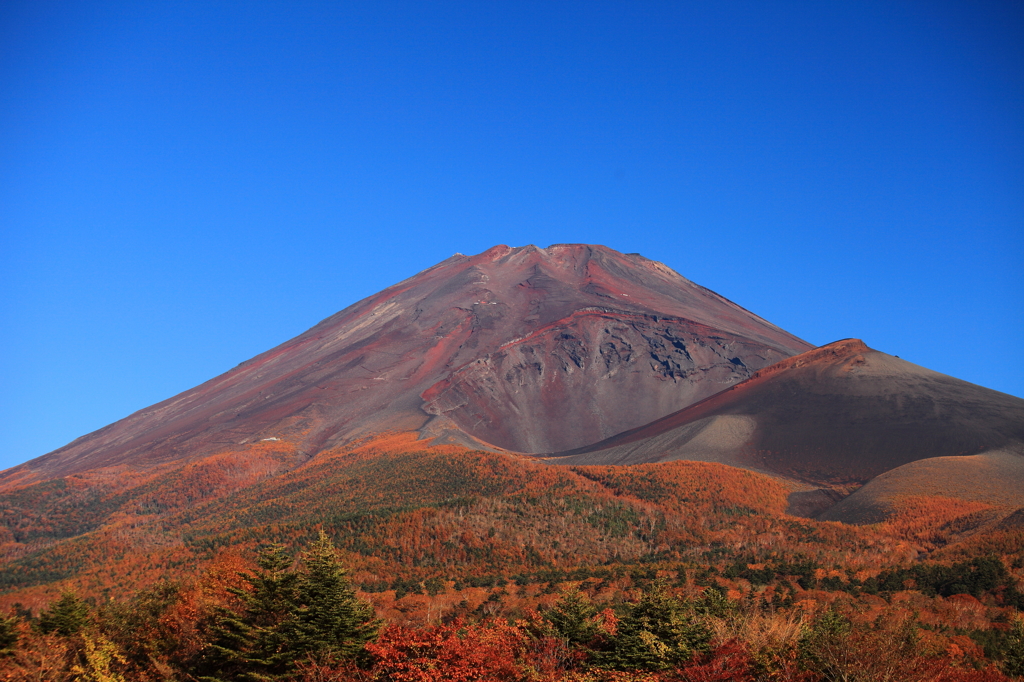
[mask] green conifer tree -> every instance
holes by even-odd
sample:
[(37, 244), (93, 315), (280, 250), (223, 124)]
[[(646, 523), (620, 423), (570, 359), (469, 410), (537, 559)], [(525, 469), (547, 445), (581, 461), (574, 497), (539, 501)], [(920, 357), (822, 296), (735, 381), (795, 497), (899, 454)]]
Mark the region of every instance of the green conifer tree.
[(847, 618), (833, 609), (829, 609), (818, 616), (811, 627), (805, 627), (798, 642), (798, 656), (802, 667), (816, 672), (828, 679), (839, 679), (843, 671), (851, 667), (851, 648), (849, 644), (849, 637), (852, 631), (852, 625)]
[(257, 572), (244, 574), (243, 578), (249, 585), (248, 589), (231, 589), (232, 593), (239, 599), (239, 607), (235, 609), (225, 608), (219, 614), (208, 658), (214, 674), (200, 679), (209, 680), (245, 680), (260, 681), (277, 679), (288, 671), (296, 656), (291, 647), (289, 632), (294, 625), (294, 613), (298, 606), (298, 574), (290, 569), (292, 561), (281, 545), (272, 545), (260, 552)]
[(13, 654), (19, 639), (18, 626), (19, 619), (15, 616), (4, 617), (0, 615), (0, 657), (7, 656)]
[(280, 545), (272, 546), (260, 554), (257, 572), (243, 576), (250, 587), (231, 591), (239, 598), (240, 608), (223, 610), (214, 629), (215, 641), (209, 648), (208, 667), (213, 673), (200, 679), (212, 681), (234, 680), (260, 682), (280, 679), (293, 673), (296, 661), (310, 657), (322, 660), (360, 657), (366, 643), (375, 638), (380, 628), (371, 605), (357, 598), (329, 538), (321, 531), (319, 538), (302, 556), (303, 571), (290, 570), (292, 562)]
[(365, 644), (375, 639), (381, 626), (370, 604), (357, 598), (337, 555), (334, 545), (321, 529), (318, 538), (303, 555), (304, 571), (298, 583), (299, 605), (294, 613), (295, 621), (291, 636), (293, 647), (316, 657), (355, 658), (361, 655)]
[(544, 615), (545, 619), (550, 623), (553, 634), (562, 639), (570, 646), (585, 646), (593, 641), (599, 633), (598, 624), (593, 620), (598, 610), (586, 595), (573, 588), (563, 593), (559, 599)]
[(655, 583), (619, 622), (617, 633), (611, 640), (609, 649), (598, 656), (598, 663), (603, 667), (619, 670), (665, 670), (690, 660), (697, 654), (706, 652), (710, 649), (711, 632), (684, 602), (668, 594), (663, 584)]
[(1011, 677), (1020, 678), (1024, 677), (1024, 619), (1016, 618), (1007, 636), (1004, 650), (1003, 671)]
[(49, 634), (54, 633), (65, 636), (71, 636), (79, 632), (88, 624), (89, 616), (89, 606), (85, 601), (76, 596), (73, 592), (66, 591), (61, 594), (59, 599), (50, 604), (49, 608), (41, 612), (36, 626), (37, 630), (43, 634)]
[(695, 612), (700, 615), (720, 618), (724, 618), (734, 613), (738, 610), (738, 604), (728, 598), (723, 591), (715, 587), (708, 587), (697, 599), (693, 601), (692, 606)]

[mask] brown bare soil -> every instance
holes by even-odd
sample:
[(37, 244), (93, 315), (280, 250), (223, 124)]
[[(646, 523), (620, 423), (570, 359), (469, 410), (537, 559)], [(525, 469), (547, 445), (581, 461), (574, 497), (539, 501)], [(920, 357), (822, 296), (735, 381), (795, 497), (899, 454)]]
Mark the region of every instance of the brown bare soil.
[(1018, 445), (971, 456), (928, 458), (909, 463), (882, 474), (823, 514), (818, 518), (849, 523), (874, 523), (890, 517), (915, 498), (938, 498), (980, 503), (992, 510), (989, 521), (1003, 520), (1024, 503), (1024, 447)]
[[(652, 423), (583, 448), (557, 454), (547, 461), (557, 464), (631, 464), (679, 459), (722, 462), (829, 488), (860, 485), (885, 472), (921, 459), (970, 456), (1024, 442), (1024, 400), (943, 375), (871, 349), (859, 340), (843, 340), (788, 359), (760, 371), (747, 380), (712, 397)], [(1024, 502), (1014, 487), (1005, 494)]]

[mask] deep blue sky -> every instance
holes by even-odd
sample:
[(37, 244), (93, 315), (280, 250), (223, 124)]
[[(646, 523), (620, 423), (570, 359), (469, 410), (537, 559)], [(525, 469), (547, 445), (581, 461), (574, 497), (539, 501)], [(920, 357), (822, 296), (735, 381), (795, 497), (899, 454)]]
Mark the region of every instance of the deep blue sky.
[(215, 376), (356, 301), (458, 252), (476, 253), (496, 244), (598, 243), (654, 258), (816, 345), (851, 336), (915, 363), (1008, 393), (1024, 395), (1024, 3), (965, 2), (467, 2), (463, 3), (325, 2), (55, 2), (6, 0), (0, 8), (0, 468), (24, 461)]

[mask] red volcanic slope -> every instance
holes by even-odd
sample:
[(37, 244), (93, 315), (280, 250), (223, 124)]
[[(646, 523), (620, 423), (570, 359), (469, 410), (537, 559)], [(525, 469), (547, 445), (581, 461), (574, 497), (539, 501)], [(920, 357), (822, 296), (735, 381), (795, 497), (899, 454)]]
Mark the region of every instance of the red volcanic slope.
[(418, 430), (525, 452), (543, 452), (577, 447), (645, 423), (700, 400), (748, 377), (754, 371), (812, 346), (656, 262), (599, 246), (556, 245), (546, 248), (496, 246), (474, 257), (458, 254), (327, 319), (306, 332), (212, 380), (97, 431), (6, 473), (8, 480), (61, 475), (120, 464), (140, 466), (194, 457), (261, 439), (278, 438), (294, 442), (306, 456), (350, 439), (382, 430)]
[(1024, 400), (950, 377), (868, 348), (861, 340), (850, 339), (823, 346), (762, 369), (747, 380), (705, 400), (656, 421), (583, 448), (558, 454), (550, 462), (560, 464), (624, 464), (681, 459), (717, 461), (820, 484), (860, 484), (886, 471), (923, 458), (970, 455), (1024, 441)]

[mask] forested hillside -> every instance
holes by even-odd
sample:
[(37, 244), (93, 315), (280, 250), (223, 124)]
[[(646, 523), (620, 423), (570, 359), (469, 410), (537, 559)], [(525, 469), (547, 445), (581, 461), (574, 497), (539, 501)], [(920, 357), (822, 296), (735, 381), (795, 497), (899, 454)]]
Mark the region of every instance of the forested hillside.
[[(267, 547), (277, 546), (276, 576), (309, 574), (302, 552), (331, 543), (354, 596), (381, 622), (366, 647), (308, 657), (309, 645), (281, 638), (286, 654), (273, 674), (309, 680), (528, 679), (571, 680), (682, 679), (1000, 679), (1024, 658), (1020, 620), (1024, 530), (1010, 521), (981, 533), (974, 521), (985, 505), (915, 497), (887, 522), (861, 527), (786, 515), (791, 485), (758, 473), (714, 463), (683, 461), (632, 466), (553, 467), (535, 459), (417, 441), (413, 434), (391, 434), (329, 451), (304, 462), (286, 442), (263, 442), (186, 465), (132, 475), (99, 471), (17, 489), (4, 494), (3, 601), (9, 654), (1, 660), (9, 679), (25, 679), (51, 665), (50, 679), (102, 679), (101, 666), (125, 679), (184, 680), (210, 675), (228, 610), (238, 614), (265, 582)], [(878, 667), (886, 657), (916, 661), (914, 676), (889, 677)], [(288, 623), (310, 605), (299, 601), (272, 618)], [(72, 633), (53, 625), (54, 613), (71, 613)], [(873, 672), (845, 678), (839, 672), (870, 665)], [(444, 665), (455, 666), (445, 674), (415, 671)], [(246, 664), (232, 658), (238, 676)]]

